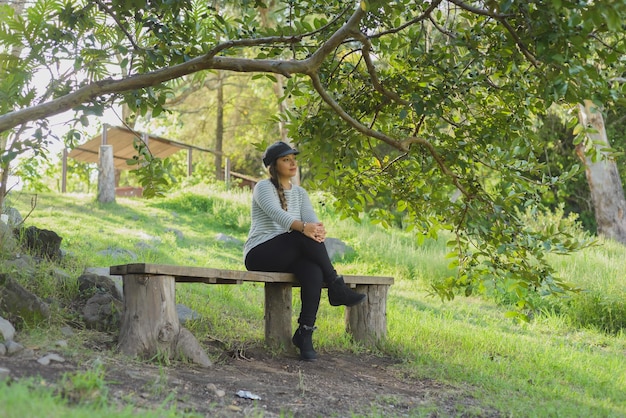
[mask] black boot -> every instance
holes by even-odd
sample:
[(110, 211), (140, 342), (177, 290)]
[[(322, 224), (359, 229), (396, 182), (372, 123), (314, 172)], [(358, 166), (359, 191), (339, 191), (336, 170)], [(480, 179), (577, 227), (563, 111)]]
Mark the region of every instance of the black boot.
[(346, 285), (342, 276), (337, 276), (334, 281), (330, 282), (328, 285), (328, 295), (329, 301), (332, 306), (338, 306), (342, 305), (349, 306), (353, 306), (361, 302), (365, 299), (366, 295), (355, 292), (350, 287)]
[(312, 326), (303, 325), (301, 324), (294, 334), (292, 340), (293, 344), (300, 349), (300, 359), (307, 361), (312, 361), (317, 358), (317, 354), (313, 347), (312, 338), (312, 334), (316, 327)]

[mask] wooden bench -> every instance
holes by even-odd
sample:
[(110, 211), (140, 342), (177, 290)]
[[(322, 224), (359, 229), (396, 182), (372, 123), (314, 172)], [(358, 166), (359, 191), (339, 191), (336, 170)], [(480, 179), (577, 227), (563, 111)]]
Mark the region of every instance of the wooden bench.
[[(123, 276), (125, 313), (122, 320), (120, 338), (134, 338), (143, 332), (137, 322), (143, 320), (156, 321), (150, 316), (161, 315), (172, 316), (171, 311), (175, 309), (174, 283), (239, 284), (248, 282), (257, 283), (264, 283), (265, 297), (265, 338), (268, 345), (277, 348), (291, 347), (292, 325), (292, 287), (298, 287), (299, 283), (291, 273), (258, 272), (182, 266), (139, 263), (110, 266), (110, 274)], [(374, 344), (386, 336), (386, 302), (388, 290), (395, 280), (391, 277), (344, 275), (344, 281), (356, 291), (367, 295), (364, 302), (353, 307), (345, 307), (345, 320), (346, 330), (354, 339), (367, 345)], [(144, 311), (157, 309), (152, 305), (162, 305), (157, 313), (147, 314)], [(158, 289), (157, 294), (144, 288), (149, 285)], [(166, 323), (178, 321), (169, 318)]]

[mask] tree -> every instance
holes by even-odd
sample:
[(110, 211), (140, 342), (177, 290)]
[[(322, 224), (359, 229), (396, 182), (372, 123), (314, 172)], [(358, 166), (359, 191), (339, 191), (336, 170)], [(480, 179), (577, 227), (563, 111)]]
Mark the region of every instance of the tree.
[(599, 233), (626, 245), (626, 203), (624, 192), (615, 160), (611, 155), (611, 148), (607, 136), (603, 116), (599, 107), (587, 99), (583, 104), (579, 105), (579, 111), (582, 126), (586, 127), (586, 135), (589, 140), (589, 147), (582, 141), (576, 148), (576, 152), (586, 168), (586, 175), (594, 204), (595, 216)]
[[(199, 169), (210, 170), (202, 176), (221, 177), (223, 160), (229, 157), (232, 171), (259, 177), (262, 167), (256, 148), (251, 144), (260, 142), (269, 143), (278, 137), (279, 133), (274, 116), (278, 108), (277, 101), (272, 92), (272, 81), (264, 77), (256, 78), (250, 74), (220, 72), (219, 80), (213, 73), (181, 83), (173, 89), (172, 96), (164, 103), (165, 114), (148, 122), (145, 129), (151, 132), (161, 132), (164, 136), (201, 147), (215, 150), (217, 155), (194, 155), (194, 174)], [(219, 91), (220, 82), (223, 90), (221, 103)], [(221, 133), (222, 145), (218, 142)]]
[[(26, 19), (5, 3), (0, 11), (2, 52), (22, 42), (25, 52), (18, 57), (2, 54), (2, 91), (15, 93), (19, 99), (1, 108), (0, 133), (6, 137), (17, 129), (70, 109), (95, 113), (119, 99), (141, 114), (151, 111), (154, 117), (161, 113), (169, 92), (168, 82), (194, 73), (211, 70), (275, 74), (286, 77), (285, 94), (295, 105), (286, 112), (290, 133), (315, 171), (317, 184), (334, 192), (337, 206), (354, 218), (370, 207), (373, 220), (386, 224), (399, 217), (421, 237), (434, 236), (441, 230), (452, 231), (451, 248), (456, 255), (457, 273), (435, 289), (443, 297), (495, 290), (512, 295), (521, 309), (527, 306), (529, 292), (542, 291), (553, 293), (568, 289), (545, 260), (546, 251), (569, 253), (585, 244), (572, 239), (558, 225), (539, 231), (531, 230), (517, 213), (536, 204), (538, 191), (569, 176), (532, 180), (539, 168), (537, 157), (542, 151), (532, 122), (554, 102), (577, 104), (588, 98), (608, 104), (622, 93), (605, 80), (620, 70), (624, 36), (621, 23), (626, 15), (626, 3), (613, 1), (583, 2), (568, 0), (541, 2), (436, 0), (432, 1), (390, 1), (362, 0), (356, 7), (341, 1), (276, 1), (276, 27), (262, 26), (256, 6), (265, 7), (262, 1), (244, 1), (237, 17), (199, 1), (141, 0), (52, 1), (40, 0), (28, 9)], [(73, 78), (51, 78), (48, 86), (53, 95), (43, 98), (27, 88), (37, 64), (51, 72), (71, 67)], [(15, 151), (3, 149), (3, 161), (10, 161)], [(376, 205), (380, 198), (388, 199), (391, 205)], [(35, 137), (34, 146), (41, 146), (42, 137)]]

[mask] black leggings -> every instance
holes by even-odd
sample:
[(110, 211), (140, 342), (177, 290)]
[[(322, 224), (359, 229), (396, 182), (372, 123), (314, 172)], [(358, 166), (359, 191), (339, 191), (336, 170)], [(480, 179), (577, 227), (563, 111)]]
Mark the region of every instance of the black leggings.
[(336, 278), (337, 274), (329, 258), (324, 244), (315, 241), (297, 232), (282, 234), (251, 249), (245, 259), (245, 265), (247, 269), (252, 271), (285, 272), (293, 273), (301, 285), (301, 301), (302, 307), (298, 321), (301, 325), (314, 326), (320, 301), (322, 287), (324, 282), (328, 283)]

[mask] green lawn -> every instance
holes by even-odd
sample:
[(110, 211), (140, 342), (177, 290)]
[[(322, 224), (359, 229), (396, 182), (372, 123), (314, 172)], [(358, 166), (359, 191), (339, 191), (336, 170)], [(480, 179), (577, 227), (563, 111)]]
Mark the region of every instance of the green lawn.
[[(419, 245), (410, 234), (346, 220), (341, 221), (327, 207), (318, 209), (330, 235), (343, 240), (355, 251), (335, 263), (339, 271), (348, 274), (394, 275), (396, 281), (388, 297), (388, 337), (378, 350), (400, 360), (397, 367), (403, 374), (460, 388), (472, 396), (479, 408), (494, 408), (503, 416), (528, 417), (626, 417), (626, 337), (623, 331), (607, 333), (593, 323), (583, 321), (603, 309), (612, 313), (614, 321), (626, 321), (620, 308), (626, 299), (626, 286), (622, 276), (626, 266), (626, 247), (607, 241), (576, 254), (551, 258), (561, 276), (583, 288), (585, 292), (565, 300), (546, 301), (546, 310), (535, 314), (529, 323), (516, 323), (504, 315), (511, 308), (477, 297), (459, 297), (446, 303), (430, 295), (429, 284), (451, 274), (447, 267), (445, 237)], [(250, 192), (218, 190), (214, 187), (198, 187), (162, 200), (119, 198), (115, 204), (100, 205), (90, 196), (42, 194), (25, 224), (54, 230), (64, 238), (62, 247), (68, 254), (64, 269), (76, 277), (85, 266), (106, 266), (137, 261), (242, 269), (241, 245), (215, 241), (216, 234), (223, 233), (244, 242), (249, 224), (248, 209)], [(212, 336), (233, 344), (262, 341), (263, 336), (262, 293), (254, 286), (189, 286), (177, 288), (177, 297), (206, 318)], [(342, 322), (336, 320), (337, 313), (324, 303), (320, 308), (317, 346), (324, 350), (362, 350), (345, 337)], [(31, 194), (13, 194), (7, 202), (25, 215), (30, 211)], [(0, 388), (0, 405), (25, 395), (21, 386)], [(113, 248), (124, 249), (136, 255), (136, 261), (129, 254), (115, 257), (100, 252)], [(28, 398), (35, 404), (54, 402), (56, 398), (43, 395)], [(208, 335), (209, 330), (200, 325), (190, 329), (201, 340)], [(62, 323), (62, 312), (58, 312), (52, 327)], [(225, 313), (228, 321), (217, 321), (216, 312)], [(298, 311), (298, 298), (294, 297), (294, 312)], [(211, 308), (206, 306), (206, 296), (211, 298)]]

